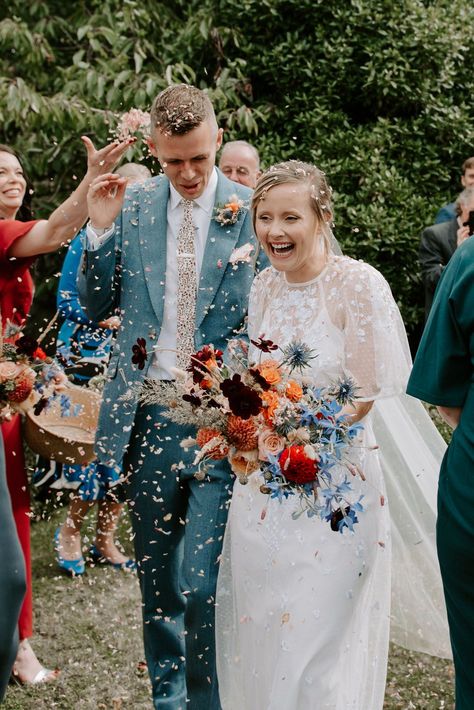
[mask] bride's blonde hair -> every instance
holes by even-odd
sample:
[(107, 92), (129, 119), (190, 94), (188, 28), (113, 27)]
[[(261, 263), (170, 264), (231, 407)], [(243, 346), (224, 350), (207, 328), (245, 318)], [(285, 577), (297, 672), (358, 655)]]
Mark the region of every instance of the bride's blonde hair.
[(330, 223), (333, 214), (332, 210), (331, 195), (332, 191), (327, 182), (325, 174), (313, 164), (295, 160), (291, 160), (270, 166), (258, 179), (252, 198), (251, 208), (254, 231), (256, 231), (256, 212), (260, 201), (265, 199), (265, 195), (272, 187), (290, 183), (301, 183), (308, 187), (310, 204), (317, 217), (321, 230), (324, 252), (328, 254), (331, 247), (331, 236)]

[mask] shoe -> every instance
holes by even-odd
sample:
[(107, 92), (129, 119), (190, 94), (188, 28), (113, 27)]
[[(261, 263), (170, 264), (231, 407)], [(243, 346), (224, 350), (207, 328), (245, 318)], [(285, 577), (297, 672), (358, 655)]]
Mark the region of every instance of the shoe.
[(10, 677), (10, 681), (20, 686), (36, 685), (55, 681), (59, 676), (61, 672), (59, 669), (52, 670), (42, 667), (31, 681), (26, 681), (21, 678), (17, 672), (13, 671)]
[[(19, 642), (17, 654), (12, 670), (10, 678), (10, 682), (15, 683), (20, 686), (36, 685), (51, 682), (56, 680), (60, 673), (60, 669), (50, 670), (42, 666), (31, 646), (28, 639), (23, 639)], [(36, 674), (31, 678), (32, 673)]]
[(116, 569), (128, 571), (135, 571), (137, 567), (136, 563), (133, 559), (129, 558), (125, 562), (121, 563), (115, 563), (110, 560), (101, 553), (95, 545), (92, 545), (89, 550), (89, 555), (93, 562), (100, 564), (109, 565)]
[(70, 560), (67, 560), (62, 557), (59, 552), (60, 546), (59, 542), (60, 528), (58, 527), (55, 532), (54, 536), (56, 559), (58, 567), (72, 577), (77, 576), (82, 576), (85, 572), (85, 561), (82, 555), (78, 558)]

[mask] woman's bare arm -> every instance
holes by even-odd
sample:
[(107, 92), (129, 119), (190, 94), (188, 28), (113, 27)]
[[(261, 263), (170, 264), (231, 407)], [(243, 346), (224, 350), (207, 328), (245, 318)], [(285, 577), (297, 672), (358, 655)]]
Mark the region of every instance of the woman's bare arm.
[(99, 176), (112, 170), (134, 140), (128, 139), (119, 143), (114, 142), (97, 151), (88, 137), (81, 137), (87, 151), (87, 172), (77, 188), (50, 216), (48, 220), (41, 221), (34, 225), (29, 232), (15, 241), (7, 252), (9, 257), (29, 257), (54, 251), (72, 239), (84, 224), (88, 216), (87, 201), (87, 193), (91, 182)]
[(451, 428), (455, 429), (459, 423), (462, 410), (462, 407), (445, 407), (437, 406), (437, 409), (442, 418)]

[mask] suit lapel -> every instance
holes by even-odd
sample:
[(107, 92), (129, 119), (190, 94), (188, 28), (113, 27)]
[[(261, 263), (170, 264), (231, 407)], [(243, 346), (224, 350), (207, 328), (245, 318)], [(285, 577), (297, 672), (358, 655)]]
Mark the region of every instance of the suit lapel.
[(140, 205), (139, 230), (139, 245), (145, 280), (152, 305), (161, 326), (163, 316), (165, 280), (166, 276), (167, 230), (167, 208), (169, 193), (169, 181), (163, 176), (148, 193), (145, 188)]
[[(196, 306), (196, 328), (199, 328), (213, 301), (219, 289), (231, 255), (238, 240), (246, 212), (242, 210), (237, 221), (234, 225), (223, 226), (214, 219), (215, 213), (212, 214), (203, 259)], [(224, 204), (229, 201), (230, 196), (237, 192), (232, 183), (219, 173), (215, 202), (215, 206)]]

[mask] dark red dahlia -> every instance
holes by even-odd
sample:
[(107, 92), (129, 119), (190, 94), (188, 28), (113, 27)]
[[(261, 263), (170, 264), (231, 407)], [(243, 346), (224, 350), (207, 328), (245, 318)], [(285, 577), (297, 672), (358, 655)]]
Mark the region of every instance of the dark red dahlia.
[(281, 470), (287, 480), (293, 483), (301, 485), (315, 481), (317, 478), (318, 466), (316, 461), (308, 457), (304, 450), (304, 446), (298, 445), (293, 445), (284, 449), (279, 460)]
[(248, 419), (252, 416), (256, 415), (260, 412), (262, 405), (262, 401), (257, 392), (243, 383), (239, 374), (234, 374), (232, 378), (227, 378), (220, 384), (220, 388), (224, 395), (228, 400), (232, 413), (244, 419)]
[(47, 408), (48, 404), (48, 398), (43, 396), (36, 403), (33, 408), (33, 412), (37, 417), (43, 410)]
[(340, 522), (347, 516), (350, 511), (350, 507), (345, 507), (344, 511), (338, 509), (332, 512), (330, 519), (330, 526), (332, 531), (338, 532), (339, 530)]

